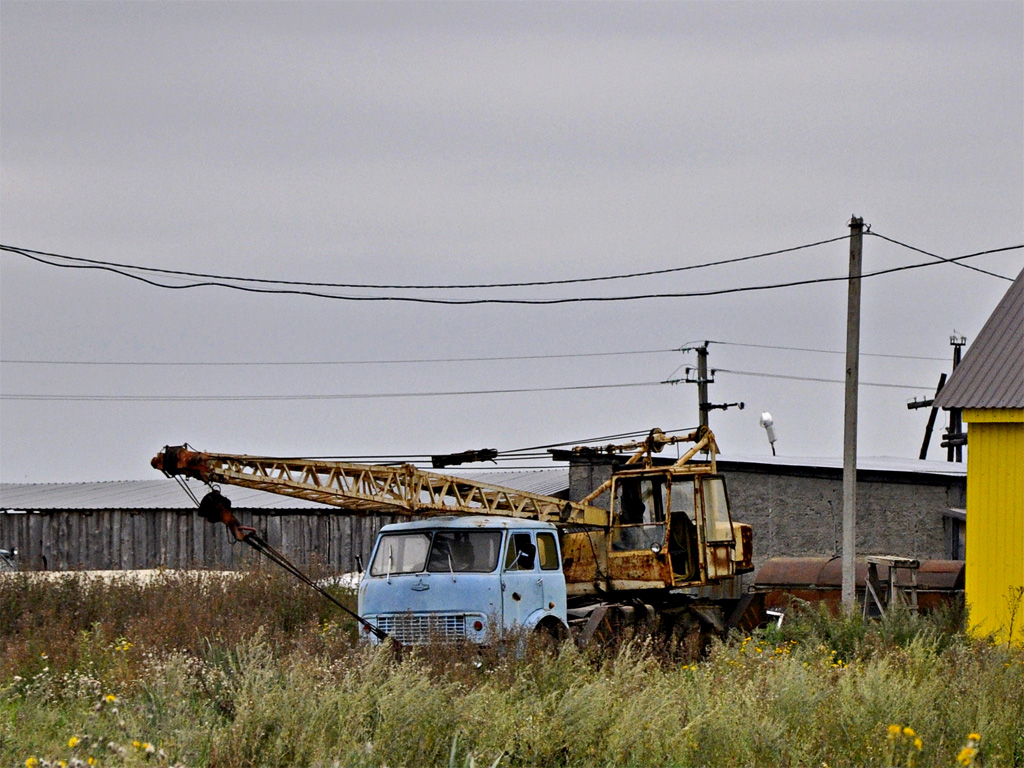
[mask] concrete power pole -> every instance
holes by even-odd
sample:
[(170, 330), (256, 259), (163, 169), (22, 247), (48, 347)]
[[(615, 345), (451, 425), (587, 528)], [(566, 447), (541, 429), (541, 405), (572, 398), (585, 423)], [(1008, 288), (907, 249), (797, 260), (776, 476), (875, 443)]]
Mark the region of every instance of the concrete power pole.
[(697, 362), (696, 379), (690, 378), (691, 369), (687, 367), (687, 376), (685, 380), (688, 383), (696, 383), (698, 388), (699, 423), (703, 427), (709, 427), (709, 411), (714, 410), (726, 410), (732, 407), (738, 407), (741, 411), (745, 406), (745, 402), (725, 403), (713, 403), (709, 402), (708, 384), (714, 383), (714, 369), (709, 374), (708, 365), (708, 341), (705, 341), (694, 349), (697, 353), (698, 358)]
[(850, 222), (851, 233), (850, 237), (845, 390), (844, 425), (842, 575), (842, 601), (845, 611), (852, 614), (856, 605), (856, 498), (857, 436), (860, 316), (862, 259), (863, 219), (853, 216)]
[(699, 408), (699, 422), (701, 427), (708, 427), (709, 423), (708, 411), (709, 411), (708, 387), (707, 386), (709, 381), (707, 363), (708, 354), (707, 341), (696, 349), (698, 362), (697, 375), (698, 396)]

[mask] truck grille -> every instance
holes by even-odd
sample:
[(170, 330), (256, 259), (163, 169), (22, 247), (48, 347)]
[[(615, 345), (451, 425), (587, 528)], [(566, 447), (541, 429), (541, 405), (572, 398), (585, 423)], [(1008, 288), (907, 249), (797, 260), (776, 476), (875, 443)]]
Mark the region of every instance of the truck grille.
[(389, 635), (404, 644), (419, 644), (431, 642), (453, 642), (466, 640), (466, 621), (464, 615), (428, 615), (401, 614), (395, 615), (378, 616), (375, 624)]

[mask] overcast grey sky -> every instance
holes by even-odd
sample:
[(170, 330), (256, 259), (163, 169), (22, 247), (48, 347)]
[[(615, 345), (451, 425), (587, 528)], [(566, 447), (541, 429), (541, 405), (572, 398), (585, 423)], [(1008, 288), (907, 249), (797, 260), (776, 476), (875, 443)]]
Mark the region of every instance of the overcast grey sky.
[[(1024, 3), (859, 3), (24, 3), (0, 2), (0, 242), (29, 249), (165, 269), (308, 282), (441, 285), (554, 280), (660, 270), (762, 253), (846, 235), (854, 213), (879, 234), (947, 258), (1024, 242)], [(489, 447), (505, 450), (624, 432), (696, 425), (696, 387), (685, 384), (430, 397), (330, 397), (651, 383), (681, 376), (695, 355), (670, 351), (710, 338), (711, 367), (769, 376), (719, 372), (710, 391), (715, 402), (746, 401), (746, 410), (713, 411), (711, 425), (725, 454), (770, 454), (758, 416), (765, 409), (775, 416), (780, 456), (842, 456), (843, 385), (781, 377), (843, 380), (843, 355), (762, 347), (843, 350), (847, 286), (841, 282), (704, 297), (573, 304), (453, 306), (250, 294), (213, 287), (171, 291), (106, 272), (55, 268), (2, 252), (0, 272), (0, 477), (5, 483), (155, 478), (147, 462), (164, 444), (186, 442), (206, 450), (289, 455), (417, 455)], [(860, 455), (916, 457), (928, 414), (906, 409), (907, 399), (928, 394), (950, 360), (949, 335), (956, 331), (973, 340), (1010, 282), (953, 265), (942, 264), (864, 280), (861, 380), (860, 398)], [(722, 267), (600, 283), (471, 291), (337, 290), (346, 295), (529, 299), (693, 292), (844, 275), (849, 244), (841, 242)], [(935, 260), (870, 236), (864, 246), (865, 272)], [(299, 396), (307, 400), (80, 400), (85, 396)], [(1024, 267), (1019, 249), (966, 262), (1008, 278)], [(67, 363), (355, 362), (373, 364), (241, 366), (72, 365)], [(611, 352), (631, 354), (455, 363), (454, 358), (562, 356)]]

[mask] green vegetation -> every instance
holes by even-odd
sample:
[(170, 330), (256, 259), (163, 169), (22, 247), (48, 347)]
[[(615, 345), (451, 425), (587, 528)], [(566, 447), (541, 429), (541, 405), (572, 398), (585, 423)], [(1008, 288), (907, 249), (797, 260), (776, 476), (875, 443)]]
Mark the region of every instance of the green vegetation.
[(775, 628), (715, 645), (703, 660), (685, 659), (651, 643), (635, 642), (605, 655), (565, 646), (557, 653), (502, 653), (500, 649), (407, 649), (400, 659), (387, 649), (358, 645), (354, 626), (318, 595), (282, 575), (253, 572), (236, 579), (205, 578), (198, 574), (164, 575), (143, 587), (127, 582), (74, 581), (44, 582), (22, 575), (0, 579), (0, 767), (57, 765), (140, 766), (556, 766), (1016, 766), (1024, 763), (1024, 652), (964, 636), (956, 614), (923, 618), (899, 613), (875, 624), (813, 612)]

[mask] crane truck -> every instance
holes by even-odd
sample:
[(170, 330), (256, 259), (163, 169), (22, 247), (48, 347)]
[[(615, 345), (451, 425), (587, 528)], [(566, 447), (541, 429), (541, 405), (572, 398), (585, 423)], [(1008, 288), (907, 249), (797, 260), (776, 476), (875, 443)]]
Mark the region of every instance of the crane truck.
[[(199, 452), (184, 446), (166, 446), (151, 462), (168, 476), (182, 476), (213, 484), (237, 485), (324, 503), (358, 515), (407, 515), (410, 521), (382, 526), (358, 588), (358, 615), (370, 643), (389, 636), (403, 644), (443, 641), (495, 642), (511, 630), (524, 630), (559, 639), (571, 633), (580, 643), (611, 642), (644, 622), (683, 638), (705, 638), (730, 626), (744, 611), (737, 576), (752, 570), (752, 527), (731, 519), (725, 480), (716, 467), (717, 446), (711, 430), (702, 427), (686, 435), (670, 436), (655, 428), (644, 440), (618, 445), (573, 448), (576, 454), (633, 452), (608, 480), (577, 502), (424, 470), (409, 464), (399, 466), (275, 458)], [(237, 539), (245, 538), (219, 491), (213, 489), (199, 508), (203, 518), (226, 521)], [(656, 463), (654, 454), (675, 443), (693, 443), (674, 463)]]

